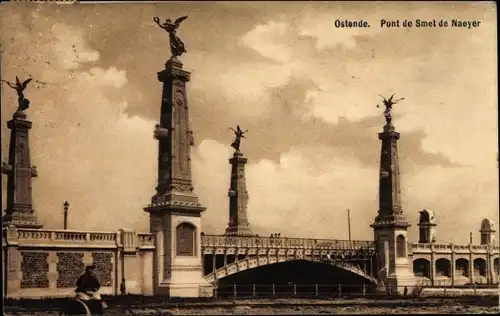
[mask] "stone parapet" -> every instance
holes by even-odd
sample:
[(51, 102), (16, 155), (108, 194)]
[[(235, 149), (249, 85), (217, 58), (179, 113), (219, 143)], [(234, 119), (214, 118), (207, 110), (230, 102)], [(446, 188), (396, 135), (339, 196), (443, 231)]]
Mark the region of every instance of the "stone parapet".
[(82, 274), (86, 265), (92, 264), (96, 266), (96, 275), (100, 282), (102, 294), (114, 295), (119, 294), (119, 287), (122, 279), (126, 280), (128, 294), (136, 294), (151, 295), (153, 291), (151, 282), (153, 267), (153, 256), (155, 249), (154, 234), (130, 232), (122, 230), (110, 232), (16, 228), (13, 225), (3, 228), (4, 281), (5, 297), (12, 298), (40, 298), (73, 296), (77, 278)]

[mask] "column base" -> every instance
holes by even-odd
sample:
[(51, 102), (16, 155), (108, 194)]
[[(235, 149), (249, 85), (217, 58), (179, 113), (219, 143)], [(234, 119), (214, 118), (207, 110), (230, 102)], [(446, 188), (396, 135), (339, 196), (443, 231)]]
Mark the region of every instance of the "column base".
[(169, 278), (162, 281), (155, 290), (155, 295), (166, 295), (170, 297), (182, 297), (186, 298), (189, 297), (193, 298), (200, 297), (213, 297), (213, 287), (202, 275), (202, 266), (177, 266), (171, 268), (171, 274)]
[(3, 224), (1, 224), (5, 227), (11, 225), (17, 228), (24, 228), (39, 229), (43, 228), (43, 224), (40, 224), (37, 217), (29, 213), (13, 212), (12, 211), (8, 212), (6, 210), (7, 214), (2, 217)]
[(232, 236), (253, 236), (252, 232), (249, 226), (228, 226), (225, 231), (225, 235)]
[(163, 282), (156, 288), (155, 295), (184, 298), (213, 297), (214, 287), (213, 285), (209, 283), (204, 281), (203, 283), (192, 283), (188, 284), (180, 283)]
[(417, 288), (417, 279), (413, 274), (394, 274), (389, 276), (384, 280), (385, 290), (388, 293), (392, 295), (399, 295), (397, 294), (403, 295), (405, 291), (405, 286), (407, 289), (407, 294), (409, 295), (414, 292)]

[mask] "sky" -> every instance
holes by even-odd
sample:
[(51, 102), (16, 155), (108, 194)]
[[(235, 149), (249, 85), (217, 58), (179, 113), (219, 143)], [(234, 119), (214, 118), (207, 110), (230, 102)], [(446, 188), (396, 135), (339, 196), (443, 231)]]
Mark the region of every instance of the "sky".
[[(33, 182), (34, 210), (46, 229), (62, 229), (64, 202), (69, 201), (69, 229), (107, 231), (122, 228), (146, 232), (150, 229), (148, 214), (142, 210), (155, 194), (158, 144), (153, 137), (154, 126), (159, 120), (162, 84), (155, 77), (170, 56), (168, 34), (153, 23), (154, 15), (163, 19), (188, 15), (177, 32), (188, 52), (180, 58), (192, 75), (187, 89), (191, 124), (196, 142), (191, 151), (195, 191), (206, 210), (202, 215), (203, 232), (222, 235), (228, 222), (228, 195), (233, 134), (228, 128), (238, 124), (249, 131), (240, 148), (247, 158), (246, 177), (249, 196), (248, 217), (254, 232), (263, 236), (279, 232), (282, 236), (348, 239), (347, 209), (350, 209), (352, 239), (373, 240), (373, 231), (369, 226), (377, 215), (380, 142), (377, 136), (384, 124), (380, 95), (406, 97), (393, 108), (393, 122), (400, 135), (399, 147), (403, 208), (410, 224), (409, 240), (417, 241), (418, 211), (429, 208), (437, 214), (437, 242), (467, 243), (471, 231), (478, 243), (480, 223), (486, 217), (498, 223), (498, 125), (496, 21), (495, 3), (311, 2), (112, 4), (2, 4), (0, 8), (1, 75), (4, 80), (35, 78), (24, 93), (32, 105), (26, 112), (33, 125), (30, 134), (32, 164), (37, 166), (39, 176)], [(380, 20), (478, 20), (479, 28), (380, 28)], [(9, 130), (5, 127), (17, 105), (16, 92), (2, 83), (2, 161), (8, 157)], [(369, 21), (370, 28), (335, 28), (335, 19)], [(4, 175), (1, 187), (5, 195), (6, 179)]]

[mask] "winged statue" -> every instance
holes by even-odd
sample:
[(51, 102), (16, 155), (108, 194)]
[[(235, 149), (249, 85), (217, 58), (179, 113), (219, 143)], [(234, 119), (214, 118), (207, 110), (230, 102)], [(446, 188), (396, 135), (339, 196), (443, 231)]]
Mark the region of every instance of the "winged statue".
[[(386, 109), (385, 108), (384, 114), (387, 123), (390, 123), (392, 119), (391, 113), (392, 107), (392, 106), (400, 101), (404, 100), (405, 98), (403, 97), (396, 100), (393, 100), (393, 99), (395, 95), (394, 93), (389, 99), (387, 99), (381, 95), (380, 95), (383, 99), (383, 103)], [(380, 107), (378, 104), (377, 107)]]
[(236, 130), (232, 128), (230, 128), (235, 134), (235, 139), (231, 146), (232, 147), (237, 151), (239, 151), (240, 150), (241, 138), (245, 138), (244, 134), (247, 132), (248, 132), (248, 130), (244, 131), (241, 129), (239, 125), (238, 124)]
[(176, 32), (181, 23), (189, 17), (187, 16), (182, 16), (174, 21), (173, 24), (171, 19), (166, 19), (164, 23), (160, 23), (158, 16), (153, 18), (154, 22), (160, 27), (169, 33), (170, 45), (172, 56), (176, 57), (181, 55), (187, 52), (184, 44), (180, 38), (176, 34)]
[(23, 92), (27, 87), (28, 83), (32, 81), (32, 78), (29, 78), (25, 80), (25, 81), (21, 83), (18, 77), (16, 75), (16, 80), (15, 84), (8, 81), (2, 80), (0, 80), (8, 84), (12, 89), (16, 90), (16, 91), (18, 95), (18, 107), (17, 111), (23, 111), (29, 108), (30, 101), (24, 97), (24, 93)]

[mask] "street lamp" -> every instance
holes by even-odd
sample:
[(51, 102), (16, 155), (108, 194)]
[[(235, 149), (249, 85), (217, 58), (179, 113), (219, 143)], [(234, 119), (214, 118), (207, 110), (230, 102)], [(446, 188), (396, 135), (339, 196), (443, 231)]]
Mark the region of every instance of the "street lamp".
[(66, 200), (63, 205), (64, 207), (64, 230), (68, 229), (67, 228), (67, 222), (68, 212), (69, 204)]
[(472, 244), (473, 243), (472, 238), (473, 233), (471, 231), (470, 234), (470, 244)]

